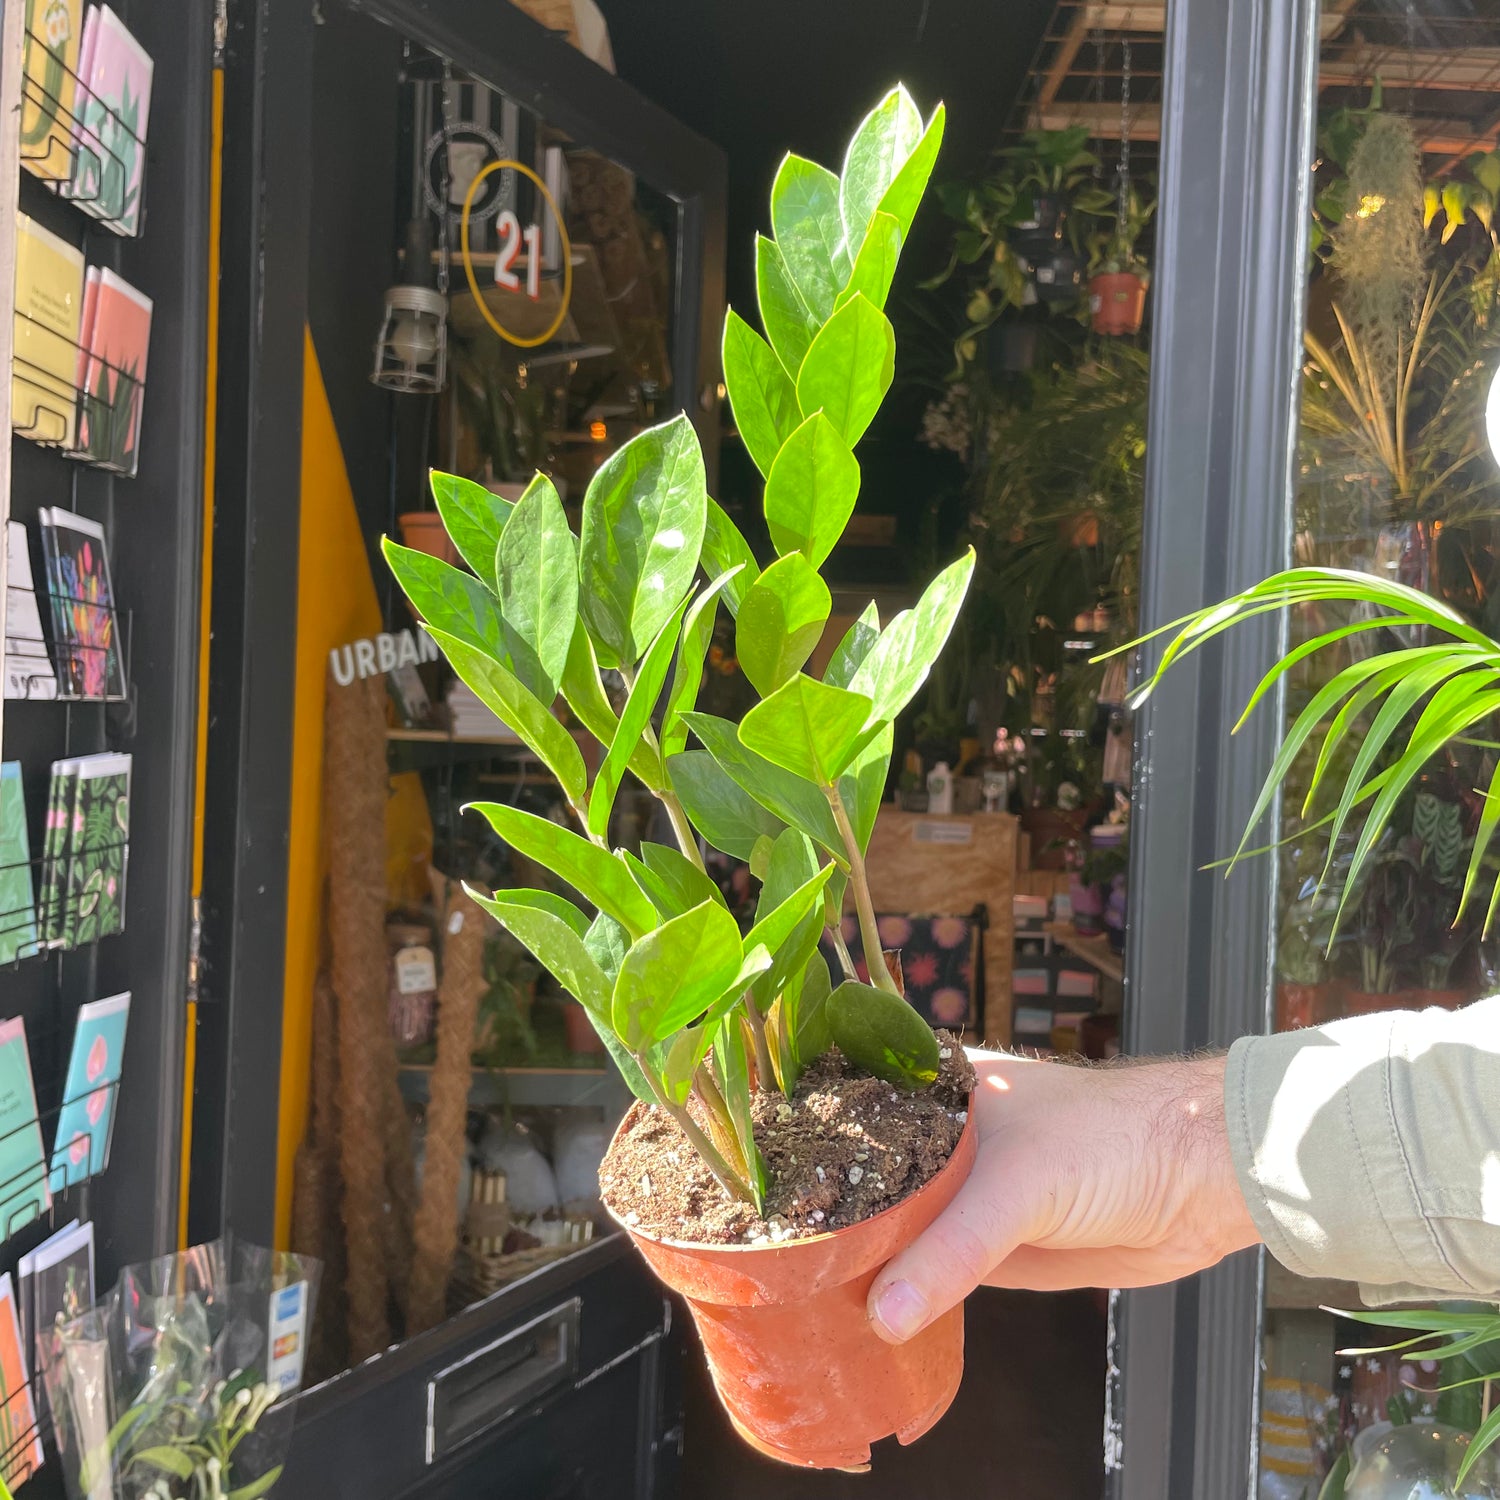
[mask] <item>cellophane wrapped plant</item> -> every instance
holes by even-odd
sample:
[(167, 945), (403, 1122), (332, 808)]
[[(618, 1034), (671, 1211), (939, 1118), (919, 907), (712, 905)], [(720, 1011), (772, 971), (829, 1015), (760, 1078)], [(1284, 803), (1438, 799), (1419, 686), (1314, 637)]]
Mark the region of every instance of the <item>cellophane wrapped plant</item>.
[[(472, 893), (580, 1002), (639, 1100), (673, 1119), (727, 1196), (763, 1212), (771, 1180), (756, 1138), (756, 1095), (776, 1089), (791, 1099), (803, 1074), (835, 1046), (853, 1067), (906, 1093), (927, 1090), (940, 1075), (940, 1044), (883, 958), (864, 859), (888, 776), (894, 718), (911, 702), (950, 635), (973, 571), (972, 551), (937, 574), (914, 607), (882, 625), (872, 604), (843, 638), (820, 677), (803, 670), (825, 631), (833, 601), (820, 570), (849, 522), (861, 484), (856, 448), (892, 382), (896, 339), (882, 306), (942, 139), (942, 107), (925, 123), (906, 90), (897, 88), (859, 125), (839, 175), (793, 154), (783, 160), (771, 192), (772, 237), (756, 237), (760, 333), (731, 309), (723, 335), (723, 368), (739, 435), (764, 478), (764, 513), (776, 555), (763, 566), (729, 516), (706, 492), (704, 461), (693, 425), (682, 415), (638, 434), (601, 465), (587, 491), (576, 536), (551, 481), (539, 473), (514, 506), (460, 477), (433, 474), (435, 502), (467, 570), (386, 541), (390, 568), (456, 672), (547, 766), (565, 795), (573, 827), (503, 804), (476, 805), (504, 841), (550, 871), (588, 906), (546, 889)], [(736, 725), (695, 708), (718, 609), (734, 617), (736, 659), (759, 698)], [(639, 855), (609, 845), (611, 814), (627, 770), (661, 801), (678, 842), (642, 844)], [(743, 933), (704, 867), (699, 841), (747, 862), (762, 883), (755, 922)], [(846, 950), (836, 985), (817, 944), (826, 928), (834, 941), (847, 893), (858, 915), (871, 982), (860, 984)], [(591, 780), (574, 736), (558, 719), (559, 699), (606, 751)], [(600, 678), (607, 669), (621, 674), (629, 695), (617, 715)]]
[(70, 1500), (255, 1500), (271, 1491), (282, 1472), (321, 1269), (317, 1261), (225, 1238), (123, 1270), (115, 1289), (91, 1311), (39, 1332), (42, 1373)]

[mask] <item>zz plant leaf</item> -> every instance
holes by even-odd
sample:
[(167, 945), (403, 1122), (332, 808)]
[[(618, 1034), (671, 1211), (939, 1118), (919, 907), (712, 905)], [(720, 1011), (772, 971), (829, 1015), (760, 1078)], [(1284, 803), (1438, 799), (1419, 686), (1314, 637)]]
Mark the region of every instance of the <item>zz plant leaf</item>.
[(940, 1066), (939, 1047), (932, 1029), (905, 1000), (879, 989), (848, 980), (832, 992), (826, 1003), (826, 1018), (834, 1042), (846, 1056), (871, 1075), (911, 1092), (935, 1082)]
[(494, 494), (482, 485), (459, 476), (433, 471), (430, 476), (430, 486), (436, 507), (449, 536), (460, 555), (485, 586), (498, 593), (496, 562), (500, 539), (515, 503)]
[(764, 696), (770, 696), (798, 673), (820, 640), (832, 607), (831, 592), (813, 566), (800, 552), (793, 552), (769, 566), (746, 592), (737, 618), (736, 651), (740, 665), (752, 685)]

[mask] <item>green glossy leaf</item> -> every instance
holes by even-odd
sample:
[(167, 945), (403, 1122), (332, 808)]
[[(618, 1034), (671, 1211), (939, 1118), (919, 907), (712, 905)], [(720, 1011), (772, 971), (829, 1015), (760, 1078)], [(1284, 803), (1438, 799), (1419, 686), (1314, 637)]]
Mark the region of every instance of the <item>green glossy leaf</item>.
[(792, 1034), (797, 1062), (802, 1069), (829, 1050), (833, 1043), (826, 1005), (833, 988), (828, 964), (821, 954), (815, 950), (804, 972), (797, 999), (796, 1014), (792, 1021)]
[(942, 651), (965, 598), (974, 567), (975, 555), (971, 548), (965, 555), (940, 573), (927, 588), (917, 606), (896, 616), (861, 662), (849, 686), (855, 691), (869, 695), (873, 704), (872, 717), (879, 722), (890, 722), (906, 707), (921, 686)]
[(608, 979), (612, 990), (630, 944), (630, 936), (621, 924), (602, 911), (596, 914), (585, 935), (585, 946)]
[(861, 244), (870, 220), (921, 139), (923, 131), (920, 113), (904, 86), (897, 85), (861, 122), (847, 148), (840, 183), (840, 208), (845, 232), (850, 245)]
[(744, 790), (716, 762), (707, 750), (691, 750), (669, 757), (667, 764), (668, 779), (693, 826), (712, 847), (738, 859), (750, 861), (761, 837), (774, 838), (786, 824)]
[(840, 180), (831, 171), (794, 154), (789, 154), (782, 160), (771, 190), (771, 213), (773, 230), (787, 270), (802, 299), (815, 318), (822, 321), (832, 313), (836, 298), (850, 275), (851, 261), (840, 210)]
[(1493, 198), (1500, 200), (1500, 155), (1492, 151), (1472, 155), (1467, 159), (1466, 164), (1475, 180)]
[(764, 696), (769, 696), (795, 676), (819, 643), (832, 606), (831, 594), (814, 566), (798, 552), (779, 558), (747, 589), (737, 618), (736, 655), (747, 680)]
[[(618, 731), (618, 720), (603, 687), (594, 650), (586, 629), (580, 619), (577, 623), (561, 684), (563, 695), (570, 709), (584, 727), (607, 751)], [(664, 772), (659, 758), (646, 744), (640, 744), (631, 756), (629, 769), (651, 790), (658, 793), (665, 789)]]
[(588, 813), (588, 830), (595, 839), (603, 839), (607, 833), (614, 800), (626, 769), (640, 746), (664, 687), (681, 628), (682, 614), (687, 602), (683, 599), (664, 623), (648, 650), (632, 685), (616, 732), (590, 793)]
[(706, 492), (703, 459), (696, 432), (684, 414), (635, 436), (607, 459), (592, 479), (584, 501), (580, 550), (580, 609), (605, 666), (636, 664), (689, 591), (697, 568), (706, 524)]
[(517, 677), (544, 703), (552, 703), (566, 664), (578, 616), (579, 595), (577, 545), (556, 489), (546, 477), (539, 474), (525, 490), (500, 538), (495, 564), (504, 626)]
[(872, 218), (864, 240), (855, 259), (849, 280), (837, 300), (836, 306), (841, 307), (855, 295), (863, 295), (873, 306), (884, 309), (902, 248), (902, 233), (897, 221), (891, 214), (877, 213)]
[(775, 241), (758, 235), (756, 239), (756, 270), (759, 309), (767, 338), (789, 376), (794, 379), (821, 324), (811, 312), (797, 288)]
[[(467, 894), (531, 952), (561, 986), (593, 1015), (607, 1020), (610, 1014), (611, 984), (586, 945), (586, 927), (581, 933), (573, 920), (535, 898), (548, 897), (551, 893), (530, 891), (498, 892), (491, 897), (466, 885)], [(572, 905), (553, 895), (552, 900)]]
[(685, 1104), (691, 1092), (694, 1074), (706, 1055), (714, 1032), (708, 1024), (687, 1027), (678, 1032), (667, 1047), (662, 1067), (662, 1084), (671, 1102), (680, 1105)]
[(487, 707), (516, 732), (549, 769), (574, 807), (583, 807), (588, 773), (578, 743), (547, 706), (528, 690), (507, 668), (461, 639), (431, 625), (428, 632), (442, 650), (453, 669)]
[(252, 1482), (228, 1492), (228, 1500), (258, 1500), (272, 1489), (282, 1475), (284, 1465), (278, 1464), (267, 1470)]
[(735, 1013), (721, 1019), (715, 1029), (712, 1049), (715, 1075), (728, 1112), (759, 1212), (763, 1210), (768, 1173), (754, 1138), (749, 1077), (749, 1050), (741, 1018)]
[(706, 900), (713, 900), (726, 905), (723, 895), (712, 879), (683, 852), (672, 846), (643, 841), (641, 848), (643, 862), (666, 890), (670, 890), (679, 911), (686, 911)]
[(575, 932), (579, 938), (586, 938), (592, 921), (576, 904), (552, 891), (521, 888), (499, 890), (491, 893), (490, 899), (504, 904), (532, 907), (559, 920)]
[(770, 534), (778, 554), (801, 553), (815, 569), (820, 566), (840, 539), (854, 509), (860, 486), (860, 468), (849, 447), (822, 412), (815, 412), (796, 428), (776, 457), (765, 486), (764, 508)]
[(940, 1062), (937, 1039), (922, 1017), (904, 1000), (885, 991), (848, 980), (832, 992), (824, 1008), (832, 1038), (851, 1063), (873, 1076), (910, 1091), (925, 1088), (937, 1078)]
[(612, 1013), (615, 1030), (633, 1051), (648, 1042), (664, 1041), (719, 999), (737, 975), (744, 955), (735, 920), (722, 905), (707, 900), (684, 915), (669, 920), (636, 941), (626, 955), (613, 991)]
[(724, 597), (732, 616), (737, 616), (745, 593), (758, 576), (760, 570), (752, 552), (739, 529), (723, 509), (711, 497), (707, 504), (707, 521), (702, 552), (703, 564), (713, 577), (734, 574), (724, 589)]
[(712, 640), (719, 597), (732, 586), (740, 571), (736, 568), (717, 577), (710, 586), (694, 599), (685, 616), (678, 648), (676, 666), (662, 721), (660, 744), (663, 758), (677, 753), (685, 747), (688, 730), (680, 715), (693, 709), (701, 686), (705, 659)]
[(887, 724), (858, 754), (840, 780), (840, 793), (851, 819), (861, 853), (867, 852), (880, 807), (884, 799), (894, 741), (893, 725)]
[(821, 409), (849, 447), (854, 447), (873, 419), (893, 379), (895, 344), (893, 327), (882, 311), (861, 294), (856, 294), (826, 321), (808, 349), (798, 373), (796, 385), (799, 407), (805, 416)]
[(448, 534), (463, 559), (487, 588), (497, 592), (496, 560), (500, 537), (515, 505), (474, 481), (432, 470), (429, 477), (434, 502)]
[(770, 954), (770, 962), (764, 973), (756, 979), (753, 994), (762, 1012), (782, 990), (793, 975), (800, 974), (816, 950), (823, 923), (823, 892), (835, 868), (830, 864), (824, 867), (758, 919), (745, 939), (747, 947), (761, 946)]
[(824, 673), (824, 681), (838, 687), (850, 687), (856, 671), (878, 639), (880, 633), (878, 608), (872, 601), (854, 624), (850, 627), (834, 652)]
[(880, 200), (878, 210), (889, 214), (897, 220), (904, 241), (909, 235), (916, 212), (927, 186), (943, 140), (946, 116), (944, 106), (940, 104), (934, 111), (920, 141), (902, 165)]
[(439, 628), (508, 666), (510, 658), (502, 627), (499, 601), (477, 578), (426, 553), (406, 548), (384, 537), (381, 549), (393, 574), (421, 619), (429, 626)]
[(505, 804), (477, 803), (469, 805), (486, 818), (499, 837), (561, 878), (594, 905), (621, 923), (632, 936), (639, 936), (656, 924), (656, 913), (647, 897), (640, 891), (623, 862), (581, 836), (549, 820)]
[(162, 1445), (135, 1450), (131, 1456), (131, 1463), (143, 1463), (159, 1471), (184, 1479), (192, 1479), (196, 1466), (192, 1458), (176, 1447)]
[(750, 872), (754, 878), (763, 882), (769, 872), (771, 858), (775, 848), (776, 840), (769, 836), (763, 835), (755, 841), (748, 861)]
[(799, 830), (787, 829), (771, 843), (765, 870), (757, 877), (763, 881), (756, 908), (757, 921), (766, 916), (817, 874), (818, 860), (811, 840)]
[(800, 419), (794, 384), (772, 347), (731, 308), (726, 315), (722, 351), (724, 373), (737, 431), (761, 474), (767, 475), (779, 449)]
[(741, 789), (780, 820), (772, 832), (779, 833), (782, 825), (798, 828), (841, 861), (846, 858), (837, 825), (825, 795), (807, 780), (789, 771), (743, 743), (733, 723), (697, 712), (689, 718), (690, 727), (719, 766)]
[(817, 787), (832, 787), (863, 746), (863, 735), (872, 710), (872, 700), (860, 693), (834, 687), (799, 674), (748, 712), (740, 724), (739, 737), (745, 747)]

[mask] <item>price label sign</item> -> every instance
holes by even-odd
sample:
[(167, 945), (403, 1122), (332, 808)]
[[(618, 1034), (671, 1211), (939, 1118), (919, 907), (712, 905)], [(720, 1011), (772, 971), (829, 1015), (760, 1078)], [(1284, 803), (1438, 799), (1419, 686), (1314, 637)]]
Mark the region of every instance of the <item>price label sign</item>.
[[(491, 328), (505, 341), (520, 348), (534, 348), (552, 339), (567, 316), (571, 297), (572, 267), (571, 246), (559, 207), (542, 178), (532, 169), (515, 159), (502, 159), (487, 164), (469, 184), (460, 221), (460, 248), (466, 279), (477, 308)], [(485, 299), (477, 277), (470, 248), (470, 217), (475, 197), (485, 179), (493, 172), (515, 170), (535, 184), (542, 201), (557, 227), (563, 270), (562, 293), (556, 316), (542, 334), (526, 337), (505, 327)], [(541, 298), (542, 227), (534, 222), (523, 227), (515, 211), (506, 208), (495, 220), (499, 245), (494, 268), (494, 284), (510, 293), (522, 293), (535, 303)], [(525, 249), (524, 275), (516, 265)]]

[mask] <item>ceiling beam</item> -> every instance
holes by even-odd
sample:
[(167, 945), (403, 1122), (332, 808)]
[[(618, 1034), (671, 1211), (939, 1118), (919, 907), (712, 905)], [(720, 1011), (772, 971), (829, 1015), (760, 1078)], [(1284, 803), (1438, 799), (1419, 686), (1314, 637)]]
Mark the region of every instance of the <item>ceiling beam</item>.
[(1083, 6), (1075, 11), (1067, 31), (1059, 41), (1053, 56), (1047, 66), (1038, 91), (1037, 104), (1044, 108), (1052, 104), (1064, 79), (1070, 71), (1089, 32), (1089, 7)]
[[(1120, 108), (1118, 102), (1055, 103), (1047, 108), (1032, 108), (1027, 113), (1027, 129), (1058, 130), (1085, 124), (1092, 136), (1104, 139), (1118, 139), (1120, 134)], [(1497, 133), (1492, 120), (1424, 119), (1419, 117), (1413, 121), (1421, 148), (1427, 154), (1463, 154), (1493, 146)], [(1130, 136), (1135, 141), (1158, 141), (1160, 137), (1160, 110), (1156, 104), (1143, 104), (1130, 109)]]
[(1469, 47), (1437, 51), (1412, 52), (1392, 47), (1361, 46), (1335, 59), (1322, 61), (1319, 66), (1319, 86), (1358, 86), (1373, 83), (1377, 75), (1386, 88), (1444, 91), (1500, 92), (1500, 48)]

